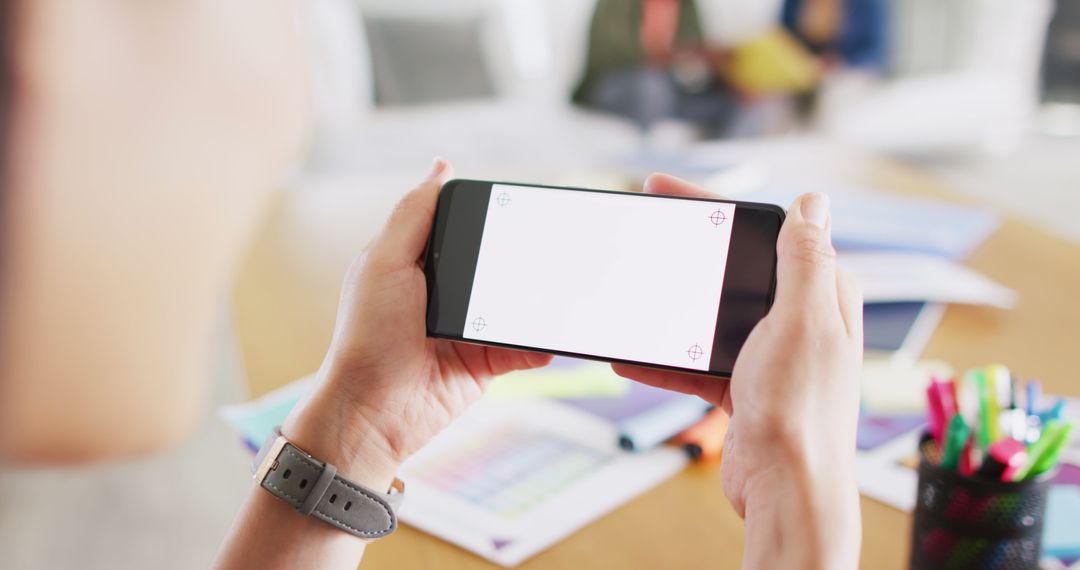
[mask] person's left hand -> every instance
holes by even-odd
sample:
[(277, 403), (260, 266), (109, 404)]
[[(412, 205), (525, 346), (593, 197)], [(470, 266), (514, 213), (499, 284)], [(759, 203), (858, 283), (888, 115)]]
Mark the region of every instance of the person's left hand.
[(482, 395), (491, 377), (508, 372), (547, 365), (551, 356), (426, 338), (425, 317), (427, 293), (422, 257), (431, 230), (439, 189), (452, 175), (452, 166), (438, 158), (429, 177), (399, 203), (383, 231), (350, 268), (344, 283), (333, 340), (320, 372), (317, 390), (288, 417), (282, 434), (316, 457), (335, 464), (341, 472), (376, 489), (386, 488), (401, 463), (429, 441)]

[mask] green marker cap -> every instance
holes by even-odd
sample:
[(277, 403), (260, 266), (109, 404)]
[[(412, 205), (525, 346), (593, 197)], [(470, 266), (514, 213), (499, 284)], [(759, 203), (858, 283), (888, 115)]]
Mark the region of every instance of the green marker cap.
[(1064, 422), (1057, 420), (1050, 420), (1043, 429), (1041, 437), (1028, 450), (1028, 462), (1014, 475), (1014, 480), (1020, 480), (1044, 473), (1054, 468), (1062, 451), (1070, 442), (1073, 428), (1073, 424), (1069, 422)]
[(960, 414), (954, 414), (949, 421), (946, 431), (945, 438), (945, 443), (941, 467), (954, 472), (958, 467), (959, 461), (969, 435), (969, 430), (967, 425), (963, 418)]

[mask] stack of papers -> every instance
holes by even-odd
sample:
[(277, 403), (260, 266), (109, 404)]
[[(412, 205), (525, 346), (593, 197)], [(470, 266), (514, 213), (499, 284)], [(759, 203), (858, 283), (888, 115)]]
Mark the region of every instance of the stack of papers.
[(990, 210), (929, 200), (904, 197), (860, 188), (804, 187), (768, 187), (747, 195), (747, 199), (777, 204), (787, 208), (800, 193), (818, 191), (829, 194), (832, 200), (832, 229), (834, 242), (839, 250), (899, 251), (932, 255), (953, 260), (961, 260), (969, 256), (999, 225), (998, 217)]
[(860, 282), (865, 297), (864, 327), (867, 353), (877, 356), (890, 354), (910, 362), (918, 358), (949, 304), (967, 304), (1009, 309), (1018, 302), (1014, 292), (960, 263), (1000, 225), (994, 213), (985, 209), (898, 196), (861, 188), (801, 187), (778, 187), (773, 185), (748, 194), (747, 199), (787, 206), (801, 193), (813, 191), (827, 192), (832, 200), (832, 237), (839, 252), (839, 262), (850, 270)]
[(983, 305), (1001, 308), (1012, 308), (1017, 300), (1015, 292), (964, 266), (943, 258), (929, 255), (897, 252), (872, 252), (859, 251), (840, 253), (838, 262), (852, 272), (860, 282), (866, 303), (926, 302)]

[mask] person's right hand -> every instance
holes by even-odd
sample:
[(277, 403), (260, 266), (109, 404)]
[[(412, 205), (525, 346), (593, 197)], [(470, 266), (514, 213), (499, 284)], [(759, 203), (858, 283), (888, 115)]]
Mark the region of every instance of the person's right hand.
[[(722, 488), (738, 514), (747, 520), (746, 567), (770, 566), (803, 550), (802, 568), (815, 566), (814, 559), (829, 567), (856, 567), (858, 560), (859, 532), (858, 497), (854, 479), (854, 459), (862, 349), (862, 300), (860, 290), (850, 275), (838, 268), (830, 237), (829, 199), (821, 193), (800, 196), (789, 211), (779, 237), (776, 299), (768, 315), (756, 326), (740, 352), (730, 381), (623, 365), (612, 365), (617, 374), (651, 385), (698, 395), (731, 413), (721, 468)], [(663, 175), (652, 175), (646, 182), (647, 193), (714, 197), (689, 183)]]

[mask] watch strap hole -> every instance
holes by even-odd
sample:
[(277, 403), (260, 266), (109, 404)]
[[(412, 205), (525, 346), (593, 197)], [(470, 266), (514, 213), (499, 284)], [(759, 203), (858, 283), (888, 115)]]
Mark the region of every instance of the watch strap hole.
[[(332, 465), (328, 463), (324, 463), (317, 479), (305, 498), (297, 508), (298, 511), (306, 516), (315, 511), (319, 504), (323, 499), (325, 494), (333, 482), (337, 472), (336, 468)], [(305, 478), (300, 481), (299, 488), (302, 490), (306, 488), (309, 479)]]

